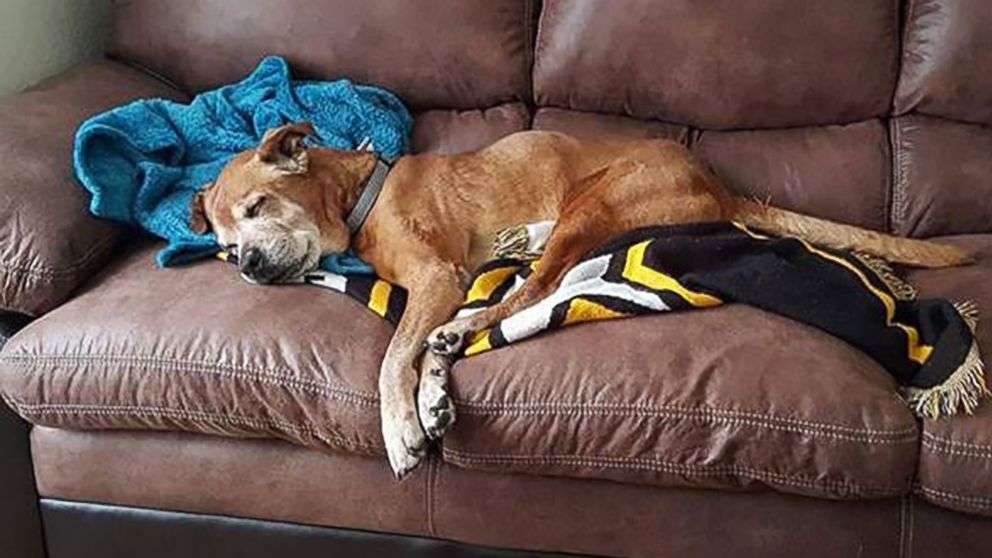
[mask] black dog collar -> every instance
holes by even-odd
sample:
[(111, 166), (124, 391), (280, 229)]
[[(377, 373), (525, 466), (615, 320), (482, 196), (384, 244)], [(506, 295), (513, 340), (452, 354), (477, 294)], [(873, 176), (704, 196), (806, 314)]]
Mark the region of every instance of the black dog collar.
[(382, 190), (393, 163), (377, 156), (375, 167), (363, 185), (357, 201), (347, 217), (346, 223), (350, 232), (353, 236), (359, 231), (375, 204)]

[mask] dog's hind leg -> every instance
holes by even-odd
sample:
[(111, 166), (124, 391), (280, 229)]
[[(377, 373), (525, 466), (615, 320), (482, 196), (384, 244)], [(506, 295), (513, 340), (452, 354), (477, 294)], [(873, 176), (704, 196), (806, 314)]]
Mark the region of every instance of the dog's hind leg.
[(418, 417), (415, 393), (418, 382), (418, 358), (423, 351), (427, 334), (438, 324), (450, 318), (462, 300), (463, 296), (459, 279), (453, 267), (440, 262), (421, 262), (415, 275), (404, 281), (408, 294), (407, 305), (382, 362), (379, 378), (380, 409), (382, 434), (390, 464), (396, 476), (402, 478), (420, 463), (426, 452), (426, 439)]

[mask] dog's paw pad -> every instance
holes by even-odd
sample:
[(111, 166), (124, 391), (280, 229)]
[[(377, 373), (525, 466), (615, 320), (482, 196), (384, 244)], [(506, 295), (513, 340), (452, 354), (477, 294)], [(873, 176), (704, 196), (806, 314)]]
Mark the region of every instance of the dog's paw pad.
[(448, 409), (452, 406), (450, 397), (446, 394), (441, 396), (439, 400), (433, 405), (429, 407), (429, 412), (431, 416), (438, 416), (439, 413)]
[(427, 436), (430, 440), (439, 440), (447, 433), (454, 421), (454, 413), (450, 410), (446, 410), (438, 413), (430, 418), (429, 425), (425, 429)]
[(412, 446), (407, 448), (407, 454), (418, 459), (423, 458), (426, 454), (427, 442), (425, 438), (419, 442), (416, 446)]
[(453, 400), (446, 392), (446, 379), (444, 374), (438, 376), (428, 375), (423, 377), (418, 395), (419, 414), (422, 426), (428, 438), (432, 440), (439, 440), (450, 429), (455, 420), (455, 408)]
[(457, 355), (463, 347), (465, 336), (464, 334), (440, 329), (429, 338), (427, 344), (430, 351), (438, 355), (451, 357)]
[(434, 419), (434, 425), (427, 427), (426, 432), (429, 439), (433, 440), (437, 440), (443, 437), (446, 432), (453, 421), (453, 413), (446, 411), (438, 413), (438, 414)]

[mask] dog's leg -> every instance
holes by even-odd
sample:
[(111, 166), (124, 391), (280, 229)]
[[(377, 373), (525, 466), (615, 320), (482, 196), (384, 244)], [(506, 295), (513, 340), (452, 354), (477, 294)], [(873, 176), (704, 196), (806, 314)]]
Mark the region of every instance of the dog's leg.
[(470, 316), (452, 321), (432, 331), (428, 339), (430, 351), (440, 357), (452, 358), (460, 351), (473, 333), (489, 327), (520, 310), (533, 304), (552, 293), (559, 285), (566, 272), (586, 254), (617, 234), (622, 226), (609, 216), (611, 212), (591, 196), (569, 206), (568, 211), (562, 214), (548, 239), (546, 247), (537, 267), (518, 290), (502, 302)]
[(402, 478), (419, 464), (426, 452), (426, 440), (417, 413), (415, 394), (418, 380), (417, 369), (417, 358), (422, 353), (428, 333), (432, 328), (450, 318), (462, 300), (462, 294), (457, 276), (449, 266), (421, 263), (415, 276), (407, 281), (408, 298), (406, 307), (382, 363), (379, 379), (380, 408), (382, 433), (390, 465), (398, 478)]
[(434, 440), (440, 439), (454, 424), (456, 417), (455, 407), (447, 389), (448, 380), (453, 359), (447, 356), (437, 354), (431, 351), (426, 351), (422, 358), (420, 381), (417, 398), (420, 421), (429, 439)]

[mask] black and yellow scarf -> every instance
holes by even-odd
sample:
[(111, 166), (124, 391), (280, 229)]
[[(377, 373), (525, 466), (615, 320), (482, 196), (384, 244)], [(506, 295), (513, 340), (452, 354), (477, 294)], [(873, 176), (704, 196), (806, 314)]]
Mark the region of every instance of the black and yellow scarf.
[[(796, 320), (834, 335), (876, 359), (903, 387), (904, 395), (918, 415), (934, 418), (975, 410), (987, 393), (982, 362), (973, 333), (978, 320), (974, 305), (937, 300), (917, 300), (913, 288), (900, 280), (883, 261), (861, 255), (818, 248), (796, 238), (771, 238), (732, 223), (701, 223), (640, 229), (626, 234), (586, 256), (567, 273), (558, 289), (542, 301), (477, 334), (464, 352), (467, 356), (502, 347), (543, 332), (581, 322), (635, 316), (641, 314), (712, 307), (730, 302), (743, 303)], [(505, 244), (494, 249), (496, 257), (476, 271), (459, 314), (463, 316), (498, 303), (516, 290), (540, 262), (533, 254), (509, 258), (527, 241), (516, 234), (517, 247)], [(395, 324), (405, 304), (405, 291), (380, 280), (364, 276), (342, 276), (316, 271), (303, 280), (346, 293)]]

